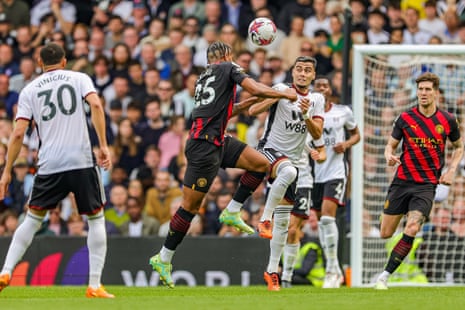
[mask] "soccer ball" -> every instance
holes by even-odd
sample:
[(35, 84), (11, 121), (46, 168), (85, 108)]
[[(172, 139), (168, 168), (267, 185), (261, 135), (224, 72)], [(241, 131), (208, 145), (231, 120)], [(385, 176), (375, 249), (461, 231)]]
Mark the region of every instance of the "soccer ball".
[(264, 46), (268, 45), (273, 42), (276, 37), (277, 29), (273, 21), (264, 17), (260, 17), (253, 20), (250, 24), (248, 28), (248, 33), (251, 41), (256, 45), (260, 46)]

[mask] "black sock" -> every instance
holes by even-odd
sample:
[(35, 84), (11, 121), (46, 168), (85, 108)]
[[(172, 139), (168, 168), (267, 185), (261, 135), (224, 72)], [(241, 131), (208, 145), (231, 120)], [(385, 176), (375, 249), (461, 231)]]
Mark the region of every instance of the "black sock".
[(402, 237), (395, 246), (392, 251), (385, 269), (388, 272), (392, 274), (398, 267), (411, 250), (413, 243), (414, 239), (415, 238), (404, 234), (403, 235)]
[(267, 173), (262, 172), (258, 172), (248, 171), (241, 176), (240, 183), (238, 188), (234, 194), (233, 199), (234, 200), (240, 203), (244, 203), (246, 199), (250, 197), (251, 195), (260, 184)]
[(175, 250), (177, 246), (181, 243), (184, 237), (189, 229), (191, 222), (195, 215), (187, 211), (180, 207), (172, 218), (169, 225), (169, 231), (167, 236), (165, 240), (164, 246), (168, 249)]

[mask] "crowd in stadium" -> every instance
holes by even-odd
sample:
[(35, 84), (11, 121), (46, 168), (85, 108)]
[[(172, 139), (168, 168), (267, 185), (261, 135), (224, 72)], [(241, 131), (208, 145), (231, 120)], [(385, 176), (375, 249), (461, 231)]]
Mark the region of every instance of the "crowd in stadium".
[[(183, 149), (194, 101), (195, 81), (206, 65), (206, 49), (210, 43), (220, 39), (233, 47), (235, 61), (251, 76), (268, 85), (289, 81), (289, 69), (298, 55), (314, 56), (318, 61), (317, 74), (330, 77), (335, 101), (351, 105), (350, 96), (341, 99), (344, 40), (350, 39), (343, 35), (345, 1), (323, 0), (268, 1), (264, 0), (207, 0), (203, 1), (137, 0), (70, 1), (58, 0), (2, 0), (0, 4), (0, 166), (5, 163), (6, 145), (13, 128), (18, 95), (22, 88), (41, 72), (36, 61), (41, 45), (53, 41), (63, 46), (67, 52), (68, 69), (84, 72), (91, 76), (107, 113), (107, 138), (112, 147), (114, 168), (103, 174), (107, 197), (106, 214), (108, 234), (132, 235), (127, 223), (142, 218), (145, 226), (144, 235), (166, 235), (171, 214), (179, 207), (185, 162)], [(460, 21), (465, 9), (465, 1), (451, 1), (367, 0), (349, 0), (352, 18), (351, 44), (412, 44), (465, 43), (465, 21)], [(33, 178), (39, 141), (35, 131), (31, 129), (14, 168), (14, 178), (9, 189), (9, 195), (0, 205), (0, 236), (11, 236), (24, 213)], [(205, 200), (197, 219), (192, 224), (190, 235), (238, 235), (235, 230), (219, 223), (218, 216), (230, 200), (242, 171), (230, 169), (219, 174)], [(49, 217), (40, 233), (62, 235), (86, 235), (86, 220), (73, 212), (73, 197), (69, 196)], [(254, 118), (242, 113), (230, 122), (227, 131), (254, 147), (262, 132), (265, 113)], [(247, 26), (256, 17), (272, 18), (279, 28), (274, 43), (264, 47), (257, 47), (247, 40)], [(244, 216), (252, 226), (256, 226), (265, 201), (265, 182), (246, 203)], [(90, 138), (97, 144), (95, 133), (89, 124)], [(239, 91), (238, 101), (251, 95)]]

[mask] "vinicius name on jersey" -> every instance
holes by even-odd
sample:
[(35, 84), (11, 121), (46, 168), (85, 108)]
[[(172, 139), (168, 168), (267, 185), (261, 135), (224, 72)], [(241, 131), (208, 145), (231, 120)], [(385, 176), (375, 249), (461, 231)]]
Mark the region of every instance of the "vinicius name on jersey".
[(59, 74), (55, 75), (52, 75), (47, 77), (43, 77), (36, 86), (38, 88), (42, 88), (42, 86), (44, 86), (50, 83), (57, 81), (65, 81), (67, 82), (71, 80), (71, 77), (63, 74)]

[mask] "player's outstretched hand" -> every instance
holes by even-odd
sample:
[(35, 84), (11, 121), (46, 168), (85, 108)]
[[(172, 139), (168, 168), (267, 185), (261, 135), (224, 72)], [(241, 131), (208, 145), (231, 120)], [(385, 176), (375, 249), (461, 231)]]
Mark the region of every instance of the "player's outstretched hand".
[(310, 107), (310, 102), (308, 98), (301, 98), (298, 103), (301, 111), (303, 115), (305, 115), (307, 114)]
[(11, 180), (11, 173), (5, 172), (4, 171), (0, 179), (0, 200), (4, 200), (5, 197), (7, 192), (8, 185), (10, 184)]
[(111, 157), (108, 147), (100, 147), (97, 152), (97, 161), (98, 165), (105, 169), (105, 170), (109, 170), (111, 168), (112, 164)]
[(439, 183), (444, 185), (449, 186), (451, 185), (454, 179), (455, 175), (455, 171), (453, 170), (448, 170), (443, 174), (442, 174), (439, 180)]
[(297, 96), (296, 90), (293, 88), (290, 87), (286, 89), (285, 88), (284, 92), (286, 96), (286, 98), (290, 100), (291, 101), (296, 101), (298, 97)]

